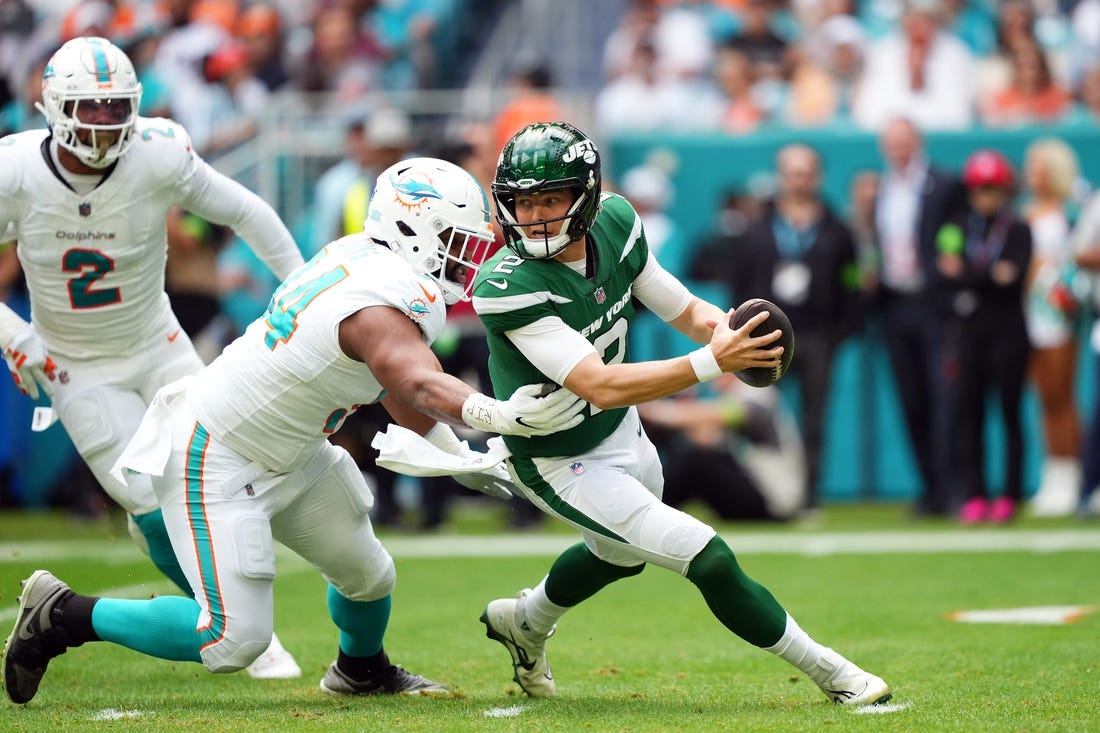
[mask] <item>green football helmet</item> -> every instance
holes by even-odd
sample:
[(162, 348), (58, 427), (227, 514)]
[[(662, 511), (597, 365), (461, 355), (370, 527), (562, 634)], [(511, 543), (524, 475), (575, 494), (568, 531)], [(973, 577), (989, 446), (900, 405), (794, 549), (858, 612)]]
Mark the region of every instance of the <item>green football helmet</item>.
[[(571, 243), (584, 237), (592, 226), (600, 207), (601, 181), (601, 165), (599, 152), (594, 142), (578, 129), (565, 122), (545, 122), (528, 125), (515, 134), (505, 145), (499, 159), (491, 189), (497, 205), (497, 219), (503, 232), (507, 246), (518, 255), (526, 259), (548, 259), (560, 252)], [(576, 200), (564, 216), (546, 221), (564, 221), (560, 233), (553, 237), (526, 238), (518, 224), (515, 207), (515, 197), (520, 194), (541, 193), (556, 190), (571, 190)]]

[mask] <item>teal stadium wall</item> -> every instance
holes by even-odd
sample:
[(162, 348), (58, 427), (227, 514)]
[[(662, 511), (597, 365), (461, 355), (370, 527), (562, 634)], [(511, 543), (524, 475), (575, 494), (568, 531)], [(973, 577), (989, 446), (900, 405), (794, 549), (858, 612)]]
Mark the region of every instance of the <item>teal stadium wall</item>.
[[(719, 199), (729, 189), (746, 184), (755, 175), (774, 171), (774, 156), (781, 146), (794, 142), (810, 144), (822, 155), (824, 196), (839, 214), (847, 211), (849, 186), (855, 175), (864, 170), (880, 170), (883, 164), (875, 136), (864, 132), (826, 129), (809, 131), (783, 130), (759, 132), (741, 138), (721, 135), (670, 136), (665, 134), (620, 136), (603, 144), (611, 181), (656, 154), (674, 163), (672, 179), (675, 196), (669, 212), (690, 245), (714, 227)], [(872, 317), (865, 333), (847, 341), (838, 355), (828, 409), (821, 492), (826, 501), (851, 501), (865, 499), (908, 500), (915, 496), (920, 482), (909, 446), (889, 365)], [(1095, 125), (929, 134), (925, 145), (931, 161), (945, 168), (958, 171), (969, 154), (978, 148), (992, 147), (1006, 154), (1019, 168), (1028, 144), (1041, 137), (1055, 135), (1069, 143), (1078, 153), (1084, 177), (1100, 189), (1100, 134)], [(650, 317), (639, 324), (633, 346), (635, 358), (660, 358), (685, 353), (691, 344)], [(1025, 494), (1036, 490), (1044, 446), (1037, 396), (1029, 386), (1024, 405), (1026, 445)], [(1004, 471), (1003, 429), (995, 408), (987, 426), (987, 472), (993, 492), (999, 491)], [(1084, 323), (1077, 391), (1080, 405), (1090, 404), (1096, 385)], [(728, 300), (722, 289), (709, 284), (691, 284), (701, 296)], [(797, 394), (791, 385), (784, 385), (786, 395), (797, 410)], [(676, 260), (684, 261), (691, 254), (677, 253)]]

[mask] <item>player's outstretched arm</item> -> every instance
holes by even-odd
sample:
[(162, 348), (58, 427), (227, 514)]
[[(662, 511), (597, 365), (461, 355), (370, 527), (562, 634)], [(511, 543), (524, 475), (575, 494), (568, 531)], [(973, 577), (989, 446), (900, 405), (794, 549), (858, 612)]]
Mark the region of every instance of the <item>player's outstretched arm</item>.
[(339, 325), (340, 344), (346, 354), (365, 363), (387, 392), (386, 406), (394, 405), (397, 414), (390, 413), (401, 425), (424, 435), (432, 426), (401, 408), (400, 403), (432, 420), (452, 425), (467, 425), (487, 432), (526, 436), (543, 435), (575, 427), (583, 418), (584, 402), (565, 390), (558, 390), (543, 396), (543, 385), (530, 385), (519, 390), (508, 400), (498, 400), (478, 392), (461, 380), (444, 372), (437, 358), (422, 338), (419, 328), (403, 314), (390, 306), (371, 306), (352, 314)]
[(291, 234), (274, 209), (260, 197), (239, 183), (215, 170), (200, 159), (195, 161), (193, 171), (187, 182), (188, 189), (184, 200), (180, 202), (187, 209), (212, 222), (231, 227), (281, 281), (304, 261), (300, 251)]
[(781, 336), (779, 330), (757, 338), (750, 336), (751, 331), (768, 317), (766, 313), (759, 314), (736, 330), (729, 328), (728, 319), (725, 315), (712, 325), (707, 326), (711, 331), (709, 343), (688, 355), (665, 360), (631, 363), (605, 364), (595, 352), (581, 361), (569, 372), (564, 382), (566, 388), (601, 409), (611, 409), (640, 403), (669, 396), (701, 382), (714, 378), (725, 372), (733, 372), (752, 367), (773, 367), (779, 364), (781, 348), (768, 346)]

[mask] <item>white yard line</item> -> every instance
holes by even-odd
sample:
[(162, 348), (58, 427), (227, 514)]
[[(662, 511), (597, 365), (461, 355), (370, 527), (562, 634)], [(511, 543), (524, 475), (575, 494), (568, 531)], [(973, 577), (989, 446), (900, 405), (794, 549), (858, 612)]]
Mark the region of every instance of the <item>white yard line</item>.
[[(1100, 528), (1094, 529), (1032, 530), (916, 531), (807, 533), (727, 532), (722, 535), (736, 554), (785, 554), (808, 555), (859, 554), (1015, 552), (1051, 552), (1100, 550)], [(383, 544), (396, 557), (440, 558), (445, 557), (553, 556), (576, 542), (577, 536), (570, 534), (522, 534), (488, 535), (424, 535), (383, 537)], [(33, 561), (37, 564), (60, 559), (88, 558), (100, 562), (124, 564), (144, 560), (139, 550), (129, 541), (120, 539), (116, 542), (67, 540), (0, 542), (0, 564)], [(280, 567), (305, 562), (279, 545), (278, 556)]]

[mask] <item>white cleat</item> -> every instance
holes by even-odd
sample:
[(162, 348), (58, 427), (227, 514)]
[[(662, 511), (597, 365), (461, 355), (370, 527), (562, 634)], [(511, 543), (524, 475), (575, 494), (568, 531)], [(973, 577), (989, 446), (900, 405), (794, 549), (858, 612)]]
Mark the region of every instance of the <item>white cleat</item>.
[(273, 633), (269, 647), (255, 660), (246, 669), (249, 676), (255, 679), (289, 679), (301, 677), (301, 670), (294, 658), (282, 645), (277, 635)]
[(825, 676), (824, 681), (818, 684), (826, 696), (835, 703), (850, 706), (864, 706), (884, 703), (892, 697), (889, 686), (880, 678), (865, 671), (839, 655), (832, 653), (818, 662), (818, 666)]
[(490, 602), (480, 618), (486, 627), (488, 638), (498, 641), (507, 648), (512, 657), (514, 670), (514, 680), (531, 698), (547, 698), (555, 696), (556, 688), (545, 650), (545, 641), (553, 632), (540, 639), (526, 626), (526, 622), (517, 622), (517, 609), (530, 591), (525, 588), (513, 599), (500, 599)]

